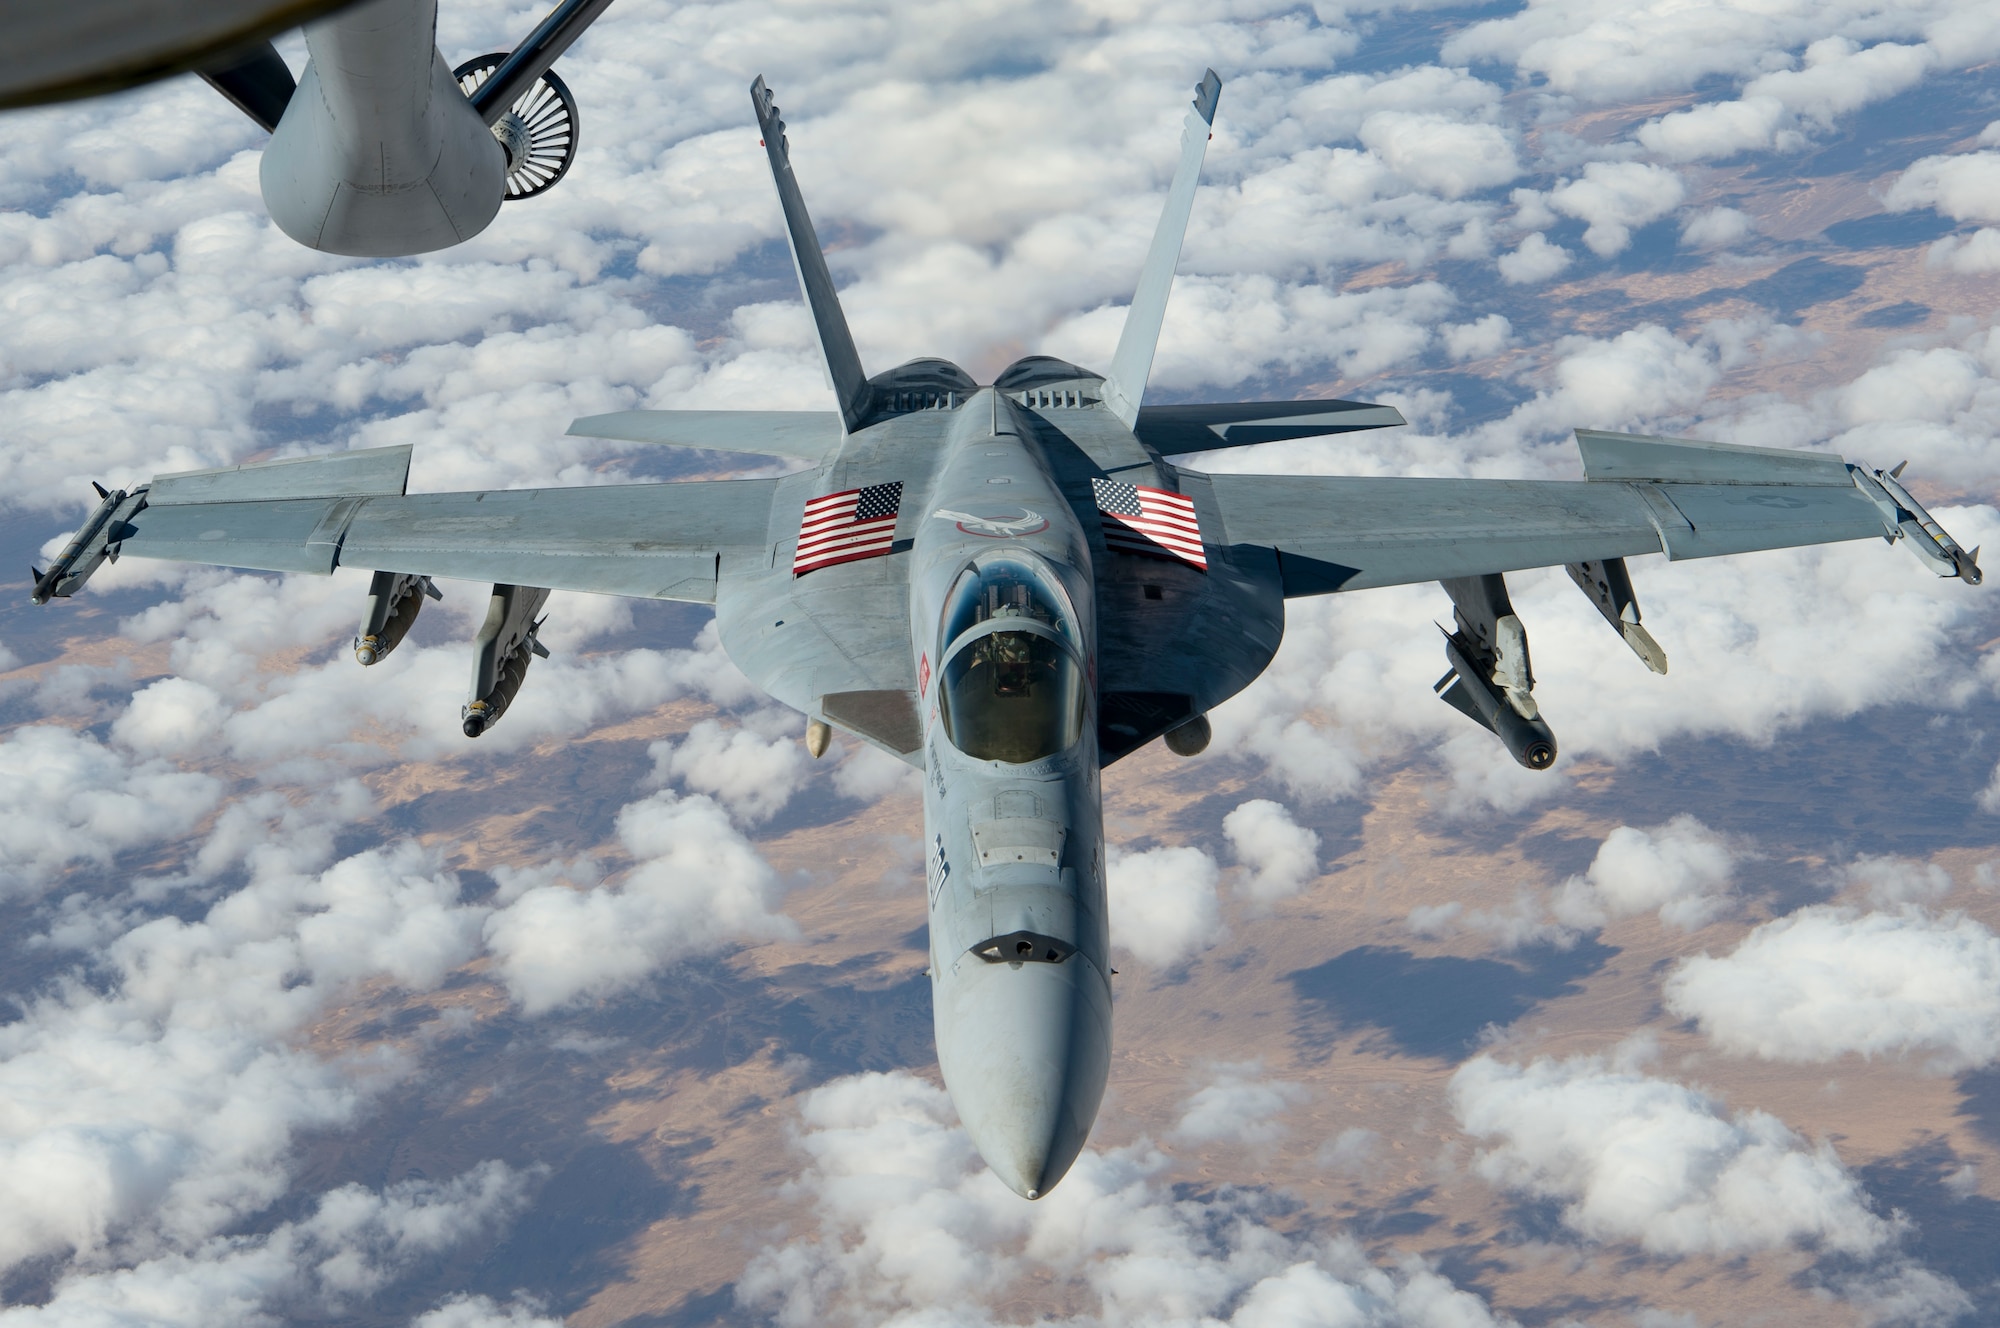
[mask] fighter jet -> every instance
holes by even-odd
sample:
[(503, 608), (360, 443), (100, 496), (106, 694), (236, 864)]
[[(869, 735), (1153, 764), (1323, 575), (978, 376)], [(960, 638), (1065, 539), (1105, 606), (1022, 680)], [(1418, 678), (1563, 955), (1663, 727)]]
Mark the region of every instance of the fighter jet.
[(1938, 574), (1978, 583), (1980, 570), (1899, 481), (1832, 455), (1580, 430), (1581, 481), (1205, 474), (1169, 457), (1401, 424), (1391, 407), (1332, 400), (1145, 406), (1148, 373), (1222, 88), (1209, 71), (1186, 118), (1178, 167), (1116, 349), (1105, 372), (1031, 355), (983, 385), (946, 359), (919, 359), (870, 377), (863, 369), (794, 174), (783, 122), (762, 78), (752, 86), (753, 107), (838, 409), (826, 412), (633, 411), (576, 420), (571, 434), (801, 459), (810, 466), (780, 478), (458, 493), (407, 493), (408, 446), (165, 475), (103, 501), (33, 590), (35, 603), (74, 593), (104, 560), (122, 555), (321, 575), (346, 566), (375, 570), (355, 652), (368, 665), (397, 648), (439, 578), (494, 582), (461, 721), (475, 737), (501, 719), (535, 658), (549, 588), (712, 604), (727, 653), (766, 692), (808, 716), (807, 744), (817, 756), (837, 728), (922, 770), (931, 986), (939, 1064), (964, 1126), (997, 1177), (1027, 1200), (1049, 1194), (1085, 1146), (1111, 1065), (1112, 999), (1100, 771), (1158, 737), (1184, 755), (1207, 745), (1209, 711), (1253, 682), (1280, 646), (1287, 599), (1438, 580), (1456, 605), (1439, 692), (1534, 770), (1552, 765), (1557, 744), (1535, 698), (1526, 631), (1507, 598), (1507, 572), (1563, 565), (1645, 664), (1664, 672), (1666, 657), (1642, 624), (1626, 558), (1657, 554), (1675, 560), (1873, 537), (1904, 543)]

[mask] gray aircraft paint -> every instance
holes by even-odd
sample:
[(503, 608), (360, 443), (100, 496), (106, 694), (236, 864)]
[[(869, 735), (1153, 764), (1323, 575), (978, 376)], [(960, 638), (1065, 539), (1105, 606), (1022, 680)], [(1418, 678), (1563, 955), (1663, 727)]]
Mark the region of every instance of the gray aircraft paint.
[(436, 0), (372, 0), (305, 26), (309, 63), (263, 154), (259, 177), (266, 205), (279, 228), (302, 245), (332, 253), (374, 257), (409, 255), (448, 247), (475, 236), (493, 220), (504, 198), (505, 151), (468, 101), (435, 45)]
[[(1584, 481), (1205, 475), (1166, 455), (1401, 422), (1388, 408), (1341, 402), (1274, 402), (1145, 408), (1137, 380), (1112, 395), (1105, 377), (1043, 356), (1017, 362), (986, 387), (943, 360), (918, 360), (865, 380), (784, 154), (782, 128), (760, 79), (757, 102), (796, 257), (843, 413), (742, 413), (733, 431), (717, 412), (626, 413), (576, 422), (580, 434), (805, 458), (813, 466), (784, 478), (408, 496), (405, 446), (161, 477), (135, 493), (110, 492), (34, 589), (37, 602), (73, 593), (105, 558), (121, 554), (280, 571), (327, 573), (336, 567), (710, 603), (729, 657), (771, 696), (897, 755), (923, 771), (931, 975), (940, 1063), (962, 1120), (998, 1176), (1024, 1196), (1047, 1194), (1084, 1144), (1109, 1070), (1110, 996), (1099, 770), (1235, 695), (1266, 667), (1282, 639), (1286, 598), (1424, 581), (1457, 582), (1465, 647), (1453, 646), (1457, 693), (1475, 719), (1504, 703), (1475, 640), (1512, 616), (1498, 573), (1565, 564), (1620, 634), (1640, 620), (1623, 558), (1656, 552), (1675, 559), (1874, 537), (1905, 541), (1934, 571), (1976, 582), (1979, 568), (1887, 472), (1867, 472), (1832, 455), (1578, 431)], [(947, 596), (965, 568), (1004, 552), (1045, 572), (1069, 603), (1088, 712), (1075, 744), (1028, 762), (975, 759), (953, 744), (938, 703), (952, 642), (941, 640)], [(1207, 568), (1107, 550), (1091, 483), (1106, 478), (1185, 494), (1198, 516)], [(905, 486), (888, 553), (795, 575), (792, 570), (804, 508), (815, 497), (895, 481)], [(1186, 211), (1173, 203), (1150, 256), (1177, 249)]]

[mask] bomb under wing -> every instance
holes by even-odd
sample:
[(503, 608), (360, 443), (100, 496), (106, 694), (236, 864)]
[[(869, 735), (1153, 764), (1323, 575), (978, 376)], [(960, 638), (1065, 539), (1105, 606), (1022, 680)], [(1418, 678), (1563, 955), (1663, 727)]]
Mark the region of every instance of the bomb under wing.
[(1646, 666), (1664, 672), (1665, 654), (1644, 628), (1627, 559), (1658, 554), (1677, 560), (1879, 536), (1907, 544), (1934, 570), (1976, 582), (1979, 568), (1892, 473), (1867, 472), (1834, 456), (1578, 430), (1582, 481), (1208, 474), (1170, 456), (1400, 424), (1392, 408), (1340, 400), (1144, 406), (1145, 383), (1221, 88), (1211, 72), (1186, 117), (1177, 172), (1108, 373), (1031, 355), (983, 385), (949, 361), (923, 358), (870, 377), (863, 371), (793, 171), (784, 123), (761, 78), (751, 95), (837, 409), (823, 412), (626, 412), (576, 421), (571, 433), (804, 460), (784, 478), (435, 494), (407, 494), (408, 447), (164, 476), (101, 501), (32, 591), (37, 603), (75, 593), (99, 563), (118, 554), (286, 572), (376, 571), (361, 636), (406, 633), (427, 577), (493, 585), (463, 723), (471, 733), (535, 692), (526, 675), (552, 588), (712, 604), (724, 648), (758, 687), (803, 713), (815, 756), (835, 729), (892, 753), (922, 771), (932, 1010), (944, 1079), (970, 1135), (1001, 1181), (1028, 1199), (1048, 1194), (1084, 1147), (1111, 1069), (1112, 999), (1100, 771), (1159, 737), (1184, 754), (1206, 746), (1208, 712), (1253, 682), (1279, 648), (1288, 598), (1439, 581), (1454, 606), (1440, 695), (1494, 733), (1531, 769), (1552, 765), (1557, 747), (1504, 574), (1562, 565)]

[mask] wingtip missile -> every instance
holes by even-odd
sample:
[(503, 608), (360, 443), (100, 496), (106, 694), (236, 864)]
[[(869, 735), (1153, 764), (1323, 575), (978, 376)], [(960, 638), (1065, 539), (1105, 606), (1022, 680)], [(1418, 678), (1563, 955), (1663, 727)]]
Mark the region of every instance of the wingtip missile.
[(109, 490), (93, 481), (93, 487), (101, 499), (94, 511), (46, 571), (34, 568), (35, 584), (31, 596), (31, 603), (42, 605), (52, 598), (69, 597), (108, 559), (116, 559), (116, 545), (112, 536), (121, 534), (122, 527), (113, 520), (122, 511), (127, 519), (144, 505), (144, 488), (132, 495), (130, 507), (122, 508), (129, 496), (124, 490)]
[(1908, 461), (1901, 462), (1891, 470), (1869, 473), (1857, 464), (1847, 466), (1857, 487), (1873, 501), (1882, 514), (1886, 529), (1905, 542), (1913, 553), (1940, 577), (1961, 579), (1974, 586), (1983, 582), (1983, 573), (1977, 564), (1976, 549), (1969, 554), (1898, 480)]

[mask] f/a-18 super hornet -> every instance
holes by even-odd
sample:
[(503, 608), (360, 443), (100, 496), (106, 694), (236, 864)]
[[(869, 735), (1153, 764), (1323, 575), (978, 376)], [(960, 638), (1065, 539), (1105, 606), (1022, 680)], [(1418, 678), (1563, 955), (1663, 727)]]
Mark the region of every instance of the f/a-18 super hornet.
[(462, 721), (471, 736), (500, 719), (533, 660), (548, 588), (710, 603), (727, 653), (766, 692), (805, 713), (815, 756), (837, 728), (922, 770), (934, 1025), (942, 1072), (965, 1127), (995, 1174), (1029, 1200), (1050, 1192), (1086, 1142), (1109, 1071), (1112, 1008), (1099, 771), (1158, 737), (1184, 755), (1207, 745), (1207, 712), (1254, 681), (1280, 646), (1287, 599), (1438, 580), (1456, 606), (1439, 693), (1536, 770), (1555, 760), (1556, 742), (1534, 696), (1526, 633), (1507, 599), (1506, 572), (1562, 565), (1648, 666), (1664, 672), (1666, 659), (1643, 625), (1624, 559), (1648, 553), (1683, 559), (1871, 537), (1902, 541), (1939, 574), (1978, 582), (1980, 570), (1890, 472), (1870, 471), (1837, 456), (1578, 430), (1584, 479), (1572, 481), (1205, 474), (1168, 457), (1402, 423), (1391, 407), (1329, 400), (1145, 406), (1144, 389), (1222, 85), (1211, 70), (1187, 115), (1178, 169), (1107, 373), (1031, 355), (983, 385), (945, 359), (919, 359), (871, 377), (864, 372), (794, 175), (780, 114), (761, 78), (752, 96), (798, 271), (839, 409), (823, 412), (633, 411), (576, 420), (572, 434), (800, 459), (811, 464), (787, 477), (461, 493), (406, 493), (409, 448), (376, 449), (161, 476), (136, 490), (110, 492), (33, 591), (36, 602), (73, 593), (106, 557), (137, 556), (286, 572), (375, 571), (355, 652), (365, 665), (396, 648), (439, 577), (494, 583)]

